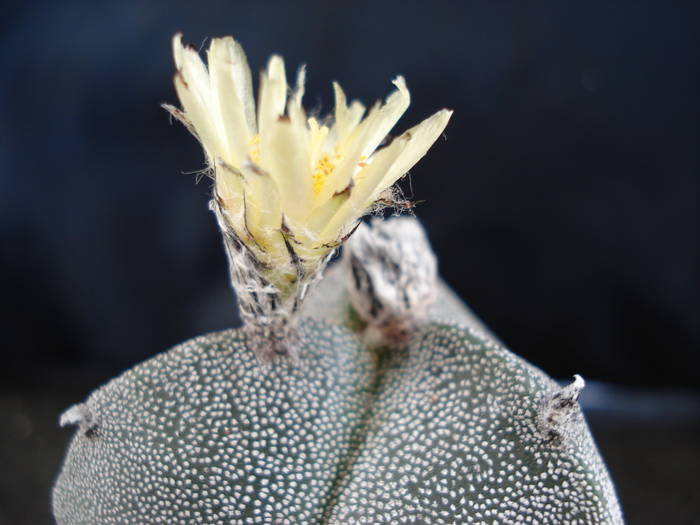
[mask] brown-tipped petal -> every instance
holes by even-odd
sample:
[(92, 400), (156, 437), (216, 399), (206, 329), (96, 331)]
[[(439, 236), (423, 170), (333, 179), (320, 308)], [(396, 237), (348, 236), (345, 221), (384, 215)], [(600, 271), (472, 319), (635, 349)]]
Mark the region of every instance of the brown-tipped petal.
[(452, 110), (443, 109), (426, 119), (403, 134), (401, 138), (408, 141), (407, 145), (380, 183), (372, 197), (376, 198), (378, 194), (395, 183), (400, 178), (408, 172), (426, 153), (443, 132), (453, 112)]
[(371, 164), (367, 165), (355, 178), (355, 182), (348, 200), (343, 203), (321, 232), (318, 238), (323, 242), (332, 242), (343, 235), (348, 227), (354, 223), (357, 218), (364, 214), (366, 208), (364, 204), (373, 193), (393, 164), (405, 149), (408, 141), (398, 139), (375, 154), (371, 160)]
[(261, 142), (264, 142), (267, 134), (272, 125), (280, 116), (284, 115), (287, 98), (287, 84), (284, 63), (283, 59), (277, 55), (273, 55), (270, 59), (267, 69), (261, 74), (260, 85), (260, 91), (258, 109), (258, 125)]
[(369, 157), (398, 121), (410, 104), (410, 95), (403, 78), (399, 76), (394, 80), (397, 90), (388, 97), (385, 104), (376, 110), (371, 112), (365, 120), (359, 125), (357, 130), (359, 134), (344, 156), (342, 160), (328, 179), (318, 197), (318, 201), (323, 201), (335, 193), (343, 190), (350, 182), (357, 168), (357, 164), (362, 157)]
[(209, 165), (213, 165), (217, 156), (221, 150), (221, 144), (215, 128), (209, 116), (208, 109), (200, 97), (194, 94), (189, 83), (186, 80), (182, 72), (178, 71), (174, 78), (175, 88), (182, 105), (184, 116), (191, 125), (191, 130), (195, 132), (198, 139), (204, 148)]

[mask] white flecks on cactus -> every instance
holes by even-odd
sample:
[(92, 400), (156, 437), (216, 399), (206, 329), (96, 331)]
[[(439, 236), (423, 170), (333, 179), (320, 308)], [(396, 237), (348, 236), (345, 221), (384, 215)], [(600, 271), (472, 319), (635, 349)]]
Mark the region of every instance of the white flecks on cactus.
[(387, 357), (375, 400), (365, 425), (366, 433), (362, 446), (356, 448), (348, 470), (336, 486), (328, 517), (329, 523), (408, 523), (609, 524), (621, 524), (622, 520), (614, 489), (576, 402), (566, 423), (566, 442), (553, 442), (539, 432), (538, 423), (543, 399), (560, 390), (554, 380), (475, 330), (433, 323), (414, 335), (407, 348)]
[(473, 329), (430, 323), (413, 334), (407, 345), (378, 359), (345, 328), (307, 319), (300, 324), (304, 352), (295, 366), (281, 361), (264, 368), (259, 365), (241, 332), (228, 331), (197, 338), (138, 366), (95, 392), (85, 403), (101, 424), (95, 437), (77, 431), (54, 491), (54, 510), (59, 525), (286, 523), (418, 523), (619, 524), (622, 520), (612, 484), (576, 404), (566, 422), (565, 440), (552, 441), (538, 427), (542, 403), (561, 389), (538, 370)]
[[(273, 56), (261, 75), (256, 113), (250, 69), (241, 46), (230, 37), (212, 39), (208, 52), (208, 69), (193, 48), (182, 46), (180, 34), (172, 41), (176, 66), (175, 85), (183, 109), (165, 107), (201, 141), (214, 183), (212, 208), (216, 211), (229, 254), (232, 280), (236, 288), (245, 323), (262, 328), (261, 341), (271, 333), (285, 339), (285, 321), (295, 315), (317, 273), (321, 271), (331, 251), (351, 234), (358, 218), (378, 206), (394, 204), (390, 187), (423, 157), (445, 128), (452, 112), (443, 109), (382, 147), (378, 148), (410, 104), (410, 94), (402, 76), (393, 80), (397, 90), (382, 103), (375, 104), (365, 116), (365, 107), (355, 100), (348, 106), (345, 94), (338, 84), (334, 84), (335, 112), (328, 121), (307, 116), (301, 102), (304, 93), (305, 71), (300, 68), (295, 88), (289, 93), (284, 63), (280, 56)], [(284, 353), (284, 344), (275, 349), (263, 348), (260, 354)]]
[(54, 514), (59, 525), (153, 525), (157, 524), (208, 525), (240, 523), (318, 523), (367, 404), (371, 379), (371, 360), (347, 329), (321, 322), (308, 321), (299, 326), (300, 341), (305, 351), (295, 365), (280, 361), (262, 368), (248, 346), (245, 334), (238, 331), (219, 332), (189, 341), (130, 370), (93, 393), (83, 405), (100, 421), (97, 435), (90, 437), (80, 430), (75, 435), (53, 494)]

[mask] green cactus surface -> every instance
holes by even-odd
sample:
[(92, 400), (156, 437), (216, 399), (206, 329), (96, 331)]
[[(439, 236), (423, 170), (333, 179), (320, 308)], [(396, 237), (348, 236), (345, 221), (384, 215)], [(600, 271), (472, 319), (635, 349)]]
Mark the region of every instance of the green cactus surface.
[(196, 338), (131, 369), (92, 394), (82, 407), (89, 420), (75, 435), (53, 494), (55, 516), (59, 524), (155, 524), (316, 523), (326, 508), (334, 484), (351, 449), (351, 441), (368, 404), (372, 376), (371, 360), (348, 330), (322, 322), (307, 321), (300, 328), (304, 356), (294, 365), (281, 361), (261, 367), (241, 331), (231, 330)]
[(568, 416), (566, 427), (550, 435), (540, 424), (540, 413), (552, 394), (560, 390), (555, 383), (533, 367), (473, 329), (434, 323), (415, 335), (405, 350), (388, 354), (370, 415), (363, 427), (363, 442), (354, 448), (351, 467), (335, 490), (337, 495), (329, 512), (331, 523), (580, 523), (620, 523), (620, 515), (605, 467), (599, 457), (577, 406)]
[(241, 331), (231, 330), (196, 338), (139, 365), (108, 383), (66, 414), (66, 421), (79, 424), (53, 492), (54, 513), (59, 525), (293, 523), (431, 523), (615, 524), (623, 522), (612, 484), (576, 402), (578, 389), (562, 388), (537, 369), (501, 346), (472, 323), (428, 321), (400, 348), (368, 349), (349, 328), (326, 320), (304, 318), (300, 324), (300, 360), (295, 364), (283, 360), (261, 367)]

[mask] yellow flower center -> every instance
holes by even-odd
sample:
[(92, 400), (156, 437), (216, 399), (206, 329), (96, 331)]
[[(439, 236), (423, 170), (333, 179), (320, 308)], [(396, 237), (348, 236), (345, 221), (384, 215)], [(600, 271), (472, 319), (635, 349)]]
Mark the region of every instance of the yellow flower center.
[(250, 159), (256, 164), (260, 164), (261, 160), (259, 144), (260, 144), (260, 136), (257, 134), (252, 137), (248, 143), (249, 153)]
[(328, 155), (323, 155), (317, 162), (312, 178), (314, 195), (318, 196), (328, 176), (332, 173), (335, 168), (335, 164), (332, 163)]

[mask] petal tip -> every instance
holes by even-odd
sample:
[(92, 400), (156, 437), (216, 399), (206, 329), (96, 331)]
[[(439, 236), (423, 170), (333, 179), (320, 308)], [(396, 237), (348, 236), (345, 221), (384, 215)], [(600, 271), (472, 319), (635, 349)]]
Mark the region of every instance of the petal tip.
[(398, 97), (401, 105), (406, 109), (410, 103), (411, 99), (410, 94), (405, 79), (402, 75), (398, 75), (392, 82), (398, 91), (389, 96), (391, 98)]
[(451, 118), (455, 110), (444, 108), (435, 113), (439, 116), (438, 118), (446, 124)]
[(172, 39), (172, 47), (174, 59), (176, 66), (179, 71), (182, 65), (183, 43), (182, 45), (183, 32), (176, 32)]

